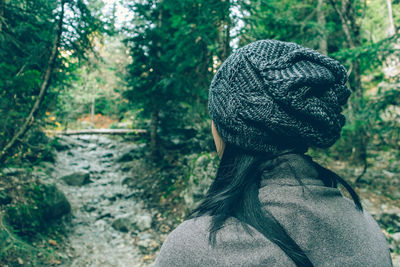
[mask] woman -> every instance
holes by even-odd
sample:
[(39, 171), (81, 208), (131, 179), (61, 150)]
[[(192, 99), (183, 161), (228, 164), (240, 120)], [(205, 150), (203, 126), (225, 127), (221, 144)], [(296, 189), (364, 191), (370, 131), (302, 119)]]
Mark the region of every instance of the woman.
[[(346, 70), (339, 62), (312, 50), (293, 43), (270, 40), (262, 40), (247, 45), (234, 52), (222, 65), (212, 81), (209, 93), (209, 111), (213, 121), (212, 131), (221, 162), (215, 179), (203, 201), (193, 212), (190, 219), (185, 221), (169, 234), (163, 245), (156, 261), (155, 266), (372, 266), (393, 266), (385, 238), (375, 220), (363, 209), (356, 193), (342, 178), (314, 162), (310, 157), (304, 154), (309, 147), (329, 148), (340, 136), (340, 132), (345, 122), (341, 107), (348, 99), (350, 92), (346, 85)], [(352, 196), (353, 201), (343, 197), (337, 187), (338, 183), (342, 184)]]

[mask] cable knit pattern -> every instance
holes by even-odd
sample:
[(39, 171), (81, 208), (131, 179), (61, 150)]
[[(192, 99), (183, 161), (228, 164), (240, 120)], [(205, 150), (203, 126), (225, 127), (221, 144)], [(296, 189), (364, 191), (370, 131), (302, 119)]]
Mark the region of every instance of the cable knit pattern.
[(224, 141), (235, 144), (247, 150), (272, 153), (277, 153), (283, 149), (297, 147), (306, 148), (311, 146), (322, 147), (330, 147), (340, 136), (341, 130), (345, 123), (345, 117), (341, 114), (342, 108), (350, 95), (350, 91), (345, 85), (347, 78), (345, 68), (337, 61), (311, 49), (293, 43), (274, 40), (260, 40), (247, 45), (237, 50), (224, 62), (215, 75), (210, 87), (208, 105), (210, 114), (215, 123), (217, 129)]

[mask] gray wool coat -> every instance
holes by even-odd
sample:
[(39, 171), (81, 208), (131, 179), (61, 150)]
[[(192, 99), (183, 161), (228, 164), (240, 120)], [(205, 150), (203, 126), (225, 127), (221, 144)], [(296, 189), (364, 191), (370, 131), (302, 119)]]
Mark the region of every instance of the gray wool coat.
[[(317, 178), (318, 174), (313, 165), (302, 156), (295, 154), (289, 154), (278, 157), (263, 173), (259, 193), (259, 198), (264, 208), (270, 211), (277, 219), (301, 248), (305, 251), (314, 266), (342, 266), (379, 267), (392, 266), (388, 245), (378, 225), (368, 212), (362, 212), (357, 211), (353, 202), (342, 195), (338, 189), (325, 187), (322, 181)], [(295, 265), (291, 259), (276, 245), (267, 239), (253, 228), (253, 235), (248, 234), (238, 221), (234, 218), (228, 219), (223, 227), (217, 234), (216, 247), (211, 248), (208, 242), (210, 216), (203, 216), (198, 218), (185, 221), (169, 234), (162, 247), (155, 262), (155, 266), (279, 266), (291, 267)], [(294, 174), (304, 183), (305, 188), (295, 179)]]

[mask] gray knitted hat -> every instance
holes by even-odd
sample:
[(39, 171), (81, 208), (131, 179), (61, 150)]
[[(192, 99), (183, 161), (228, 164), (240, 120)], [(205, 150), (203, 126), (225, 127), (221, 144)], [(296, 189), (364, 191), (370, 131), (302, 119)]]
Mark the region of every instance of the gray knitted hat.
[(340, 136), (341, 129), (345, 123), (345, 118), (341, 113), (341, 106), (345, 104), (350, 94), (350, 90), (345, 85), (347, 79), (346, 70), (338, 61), (321, 54), (314, 50), (293, 43), (274, 40), (260, 40), (247, 45), (235, 51), (221, 66), (214, 77), (210, 86), (208, 107), (210, 114), (221, 137), (225, 142), (234, 144), (246, 150), (270, 153), (274, 154), (285, 149), (316, 147), (330, 147)]

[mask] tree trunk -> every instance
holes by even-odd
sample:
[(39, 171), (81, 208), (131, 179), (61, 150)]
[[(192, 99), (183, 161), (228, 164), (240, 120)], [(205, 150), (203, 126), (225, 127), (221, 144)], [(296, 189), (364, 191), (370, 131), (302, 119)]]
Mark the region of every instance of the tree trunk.
[(156, 105), (153, 109), (153, 112), (151, 117), (150, 134), (150, 143), (151, 153), (153, 160), (157, 160), (159, 156), (158, 133), (157, 135), (159, 119), (159, 110), (157, 106)]
[(39, 94), (32, 108), (30, 113), (23, 124), (12, 138), (8, 144), (4, 147), (0, 153), (0, 162), (4, 162), (4, 158), (13, 147), (16, 144), (17, 140), (21, 139), (24, 135), (29, 129), (34, 122), (35, 118), (34, 118), (39, 110), (40, 105), (44, 97), (50, 82), (51, 75), (53, 71), (62, 32), (62, 28), (64, 16), (64, 5), (66, 0), (61, 0), (61, 11), (59, 20), (57, 26), (57, 30), (54, 38), (53, 45), (43, 80), (41, 85)]
[[(151, 117), (150, 134), (150, 142), (151, 156), (154, 162), (158, 159), (159, 155), (158, 133), (159, 115), (159, 107), (157, 98), (154, 94), (153, 96), (152, 103), (153, 108)], [(159, 1), (160, 8), (158, 16), (158, 20), (157, 25), (160, 29), (162, 26), (163, 13), (162, 0)], [(157, 45), (158, 48), (157, 55), (158, 58), (161, 58), (161, 50), (162, 46), (161, 42), (158, 42)]]
[(324, 0), (318, 0), (317, 11), (317, 17), (318, 23), (320, 27), (319, 49), (320, 52), (326, 55), (328, 54), (328, 46), (326, 32), (326, 20), (324, 10), (323, 11)]
[[(229, 21), (225, 23), (225, 29), (223, 45), (223, 51), (221, 60), (224, 61), (227, 59), (230, 53), (230, 23)], [(229, 18), (229, 15), (228, 16)]]
[(230, 53), (230, 39), (231, 41), (230, 34), (231, 26), (229, 10), (230, 12), (230, 1), (227, 1), (227, 9), (223, 11), (227, 11), (227, 14), (224, 14), (224, 16), (222, 20), (221, 38), (222, 42), (221, 61), (225, 61), (228, 57)]
[[(345, 34), (348, 48), (353, 49), (359, 47), (361, 43), (360, 36), (360, 26), (357, 20), (355, 9), (355, 6), (348, 0), (341, 0), (341, 9), (338, 8), (336, 0), (330, 0), (330, 2), (337, 13), (341, 21), (343, 31)], [(360, 62), (358, 58), (352, 60), (351, 66), (350, 85), (353, 92), (352, 100), (349, 104), (352, 112), (351, 117), (356, 119), (358, 114), (363, 111), (365, 104), (361, 80), (361, 75)], [(352, 161), (363, 163), (366, 169), (367, 163), (367, 151), (368, 137), (365, 132), (366, 130), (365, 126), (361, 125), (360, 124), (353, 134), (352, 147), (353, 145), (352, 154)]]
[(342, 25), (343, 32), (345, 33), (345, 38), (346, 36), (347, 43), (350, 48), (354, 48), (355, 47), (349, 26), (347, 23), (348, 23), (346, 16), (346, 10), (345, 6), (347, 5), (347, 1), (346, 0), (342, 0), (342, 11), (341, 9), (340, 11), (335, 2), (335, 0), (330, 0), (330, 2), (334, 8), (338, 15)]
[(396, 31), (394, 23), (392, 11), (392, 7), (391, 0), (387, 0), (388, 12), (389, 25), (388, 32), (389, 37), (393, 36), (394, 35)]
[(3, 20), (5, 20), (4, 16), (5, 4), (5, 0), (0, 0), (0, 33), (2, 30)]
[(95, 98), (93, 95), (91, 105), (91, 123), (94, 123), (95, 107)]

